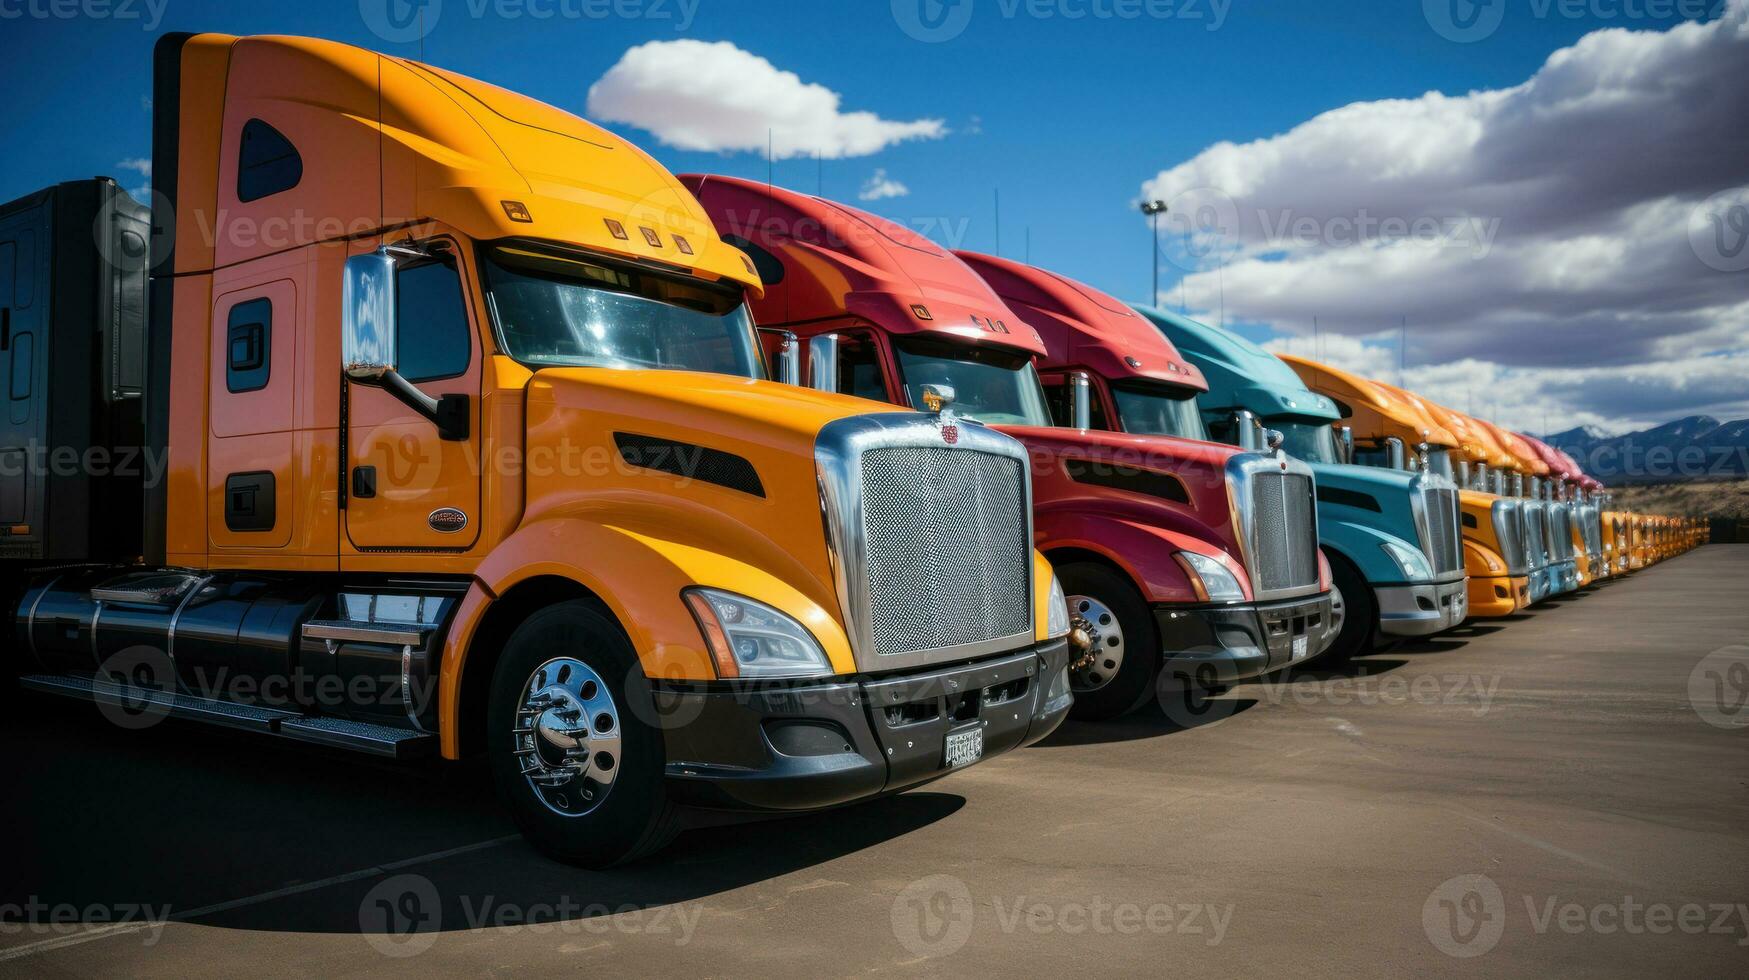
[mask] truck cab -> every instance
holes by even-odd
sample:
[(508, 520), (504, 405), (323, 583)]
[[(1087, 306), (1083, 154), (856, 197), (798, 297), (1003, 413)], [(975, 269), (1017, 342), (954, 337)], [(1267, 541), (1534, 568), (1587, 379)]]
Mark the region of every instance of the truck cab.
[[(776, 382), (748, 309), (764, 288), (749, 256), (718, 238), (700, 205), (672, 175), (632, 144), (559, 109), (429, 65), (316, 39), (177, 34), (161, 38), (155, 53), (152, 280), (129, 321), (144, 326), (144, 452), (166, 475), (144, 481), (142, 517), (124, 538), (50, 540), (32, 553), (6, 552), (15, 666), (27, 688), (389, 758), (486, 755), (498, 791), (522, 831), (553, 856), (597, 867), (648, 853), (685, 825), (830, 807), (912, 787), (1048, 735), (1067, 714), (1067, 606), (1032, 538), (1026, 447), (990, 428), (953, 429), (940, 410), (908, 410)], [(74, 384), (36, 385), (29, 406), (59, 424), (88, 421), (91, 382), (120, 345), (86, 351), (76, 329), (38, 340)], [(101, 518), (98, 495), (59, 494), (49, 531)], [(91, 248), (91, 225), (57, 231), (56, 249)], [(121, 437), (87, 424), (85, 442), (116, 451)]]
[(1523, 518), (1523, 538), (1529, 554), (1529, 593), (1532, 606), (1558, 592), (1560, 571), (1554, 562), (1548, 543), (1547, 518), (1538, 496), (1540, 484), (1551, 471), (1522, 437), (1485, 419), (1477, 418), (1477, 422), (1512, 459), (1510, 471), (1499, 471), (1498, 480), (1503, 484), (1502, 493), (1519, 501), (1519, 511)]
[(1549, 551), (1553, 594), (1565, 594), (1575, 591), (1588, 583), (1589, 554), (1577, 544), (1578, 517), (1570, 490), (1574, 476), (1560, 456), (1550, 446), (1535, 438), (1519, 433), (1519, 437), (1547, 467), (1547, 475), (1533, 485), (1546, 526), (1545, 541)]
[[(776, 343), (806, 343), (807, 367), (798, 382), (900, 405), (925, 406), (951, 395), (961, 431), (987, 426), (1022, 441), (1031, 457), (1035, 541), (1061, 575), (1080, 643), (1071, 674), (1077, 717), (1096, 719), (1124, 715), (1157, 694), (1188, 697), (1315, 656), (1335, 632), (1336, 617), (1316, 540), (1309, 471), (1282, 456), (1246, 453), (1205, 441), (1065, 424), (1050, 409), (1067, 394), (1041, 384), (1038, 362), (1085, 332), (1098, 311), (1127, 315), (1116, 301), (1055, 278), (1024, 307), (977, 256), (957, 256), (904, 227), (843, 204), (737, 178), (684, 176), (725, 238), (751, 254), (767, 286), (754, 314)], [(1159, 344), (1134, 353), (1176, 386), (1152, 410), (1201, 430), (1187, 396), (1201, 381), (1195, 370)], [(1017, 283), (1036, 273), (1009, 272)]]
[[(1347, 623), (1329, 657), (1351, 657), (1392, 639), (1433, 634), (1457, 625), (1465, 616), (1463, 561), (1457, 523), (1455, 484), (1435, 472), (1410, 473), (1402, 437), (1392, 447), (1379, 437), (1380, 461), (1397, 458), (1397, 468), (1353, 463), (1354, 428), (1342, 425), (1345, 403), (1306, 384), (1289, 363), (1233, 332), (1157, 308), (1137, 307), (1138, 311), (1197, 366), (1209, 383), (1209, 393), (1198, 397), (1204, 419), (1218, 439), (1243, 440), (1250, 416), (1283, 435), (1284, 449), (1310, 466), (1317, 478), (1317, 507), (1322, 548), (1330, 557), (1335, 583), (1344, 600)], [(1343, 389), (1350, 403), (1374, 404), (1371, 387), (1355, 378), (1356, 387)], [(1350, 418), (1382, 420), (1377, 408), (1346, 411)], [(1425, 437), (1417, 429), (1412, 445)]]
[(1400, 389), (1393, 389), (1452, 434), (1458, 442), (1453, 451), (1459, 493), (1470, 615), (1481, 619), (1506, 616), (1530, 605), (1527, 564), (1520, 531), (1522, 518), (1517, 502), (1497, 493), (1490, 474), (1510, 460), (1506, 453), (1483, 428), (1463, 414)]

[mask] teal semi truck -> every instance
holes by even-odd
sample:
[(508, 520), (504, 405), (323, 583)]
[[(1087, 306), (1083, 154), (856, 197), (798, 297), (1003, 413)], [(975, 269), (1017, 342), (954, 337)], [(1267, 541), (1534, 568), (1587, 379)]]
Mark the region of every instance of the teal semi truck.
[[(1414, 473), (1407, 469), (1411, 433), (1378, 437), (1380, 465), (1355, 465), (1354, 431), (1342, 421), (1355, 415), (1330, 397), (1313, 392), (1285, 362), (1239, 335), (1161, 309), (1138, 306), (1136, 310), (1154, 324), (1204, 375), (1210, 390), (1196, 398), (1211, 437), (1242, 446), (1259, 438), (1259, 425), (1280, 432), (1285, 451), (1309, 464), (1315, 474), (1320, 544), (1330, 560), (1334, 582), (1345, 603), (1344, 629), (1324, 655), (1327, 662), (1342, 660), (1395, 640), (1438, 633), (1459, 624), (1466, 616), (1466, 587), (1455, 485), (1431, 466)], [(1388, 423), (1373, 411), (1369, 429)]]

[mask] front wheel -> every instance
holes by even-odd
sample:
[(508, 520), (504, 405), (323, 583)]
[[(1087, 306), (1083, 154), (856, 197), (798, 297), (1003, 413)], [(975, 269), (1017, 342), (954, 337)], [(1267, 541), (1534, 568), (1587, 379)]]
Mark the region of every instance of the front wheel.
[(1161, 667), (1160, 642), (1150, 609), (1132, 585), (1121, 575), (1103, 565), (1076, 562), (1057, 569), (1065, 591), (1073, 628), (1082, 631), (1089, 640), (1088, 648), (1070, 664), (1070, 683), (1074, 698), (1071, 716), (1080, 720), (1106, 720), (1124, 715), (1141, 706), (1153, 692), (1154, 681)]
[(646, 721), (652, 694), (625, 633), (593, 603), (575, 599), (543, 609), (522, 623), (509, 638), (494, 674), (488, 708), (489, 756), (497, 791), (522, 832), (543, 851), (566, 862), (599, 868), (631, 860), (662, 847), (677, 828), (675, 807), (667, 800), (663, 780), (665, 756), (660, 732)]
[(1376, 606), (1371, 588), (1347, 560), (1332, 554), (1330, 560), (1334, 598), (1339, 605), (1340, 627), (1335, 638), (1319, 659), (1321, 667), (1339, 667), (1347, 663), (1357, 654), (1370, 651), (1376, 615)]

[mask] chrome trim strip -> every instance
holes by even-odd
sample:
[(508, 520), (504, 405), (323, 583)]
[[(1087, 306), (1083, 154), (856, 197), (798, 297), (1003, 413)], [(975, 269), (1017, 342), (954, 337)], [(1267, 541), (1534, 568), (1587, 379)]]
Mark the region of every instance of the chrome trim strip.
[(95, 671), (100, 678), (101, 676), (102, 662), (98, 642), (98, 629), (104, 606), (102, 599), (94, 599), (94, 609), (90, 627), (91, 633), (89, 643)]
[(422, 645), (435, 627), (397, 624), (383, 624), (341, 621), (310, 621), (303, 626), (303, 637), (313, 639), (374, 643), (397, 646), (411, 645)]
[(26, 618), (26, 625), (28, 644), (33, 658), (41, 670), (48, 671), (46, 664), (42, 660), (35, 639), (35, 629), (37, 613), (41, 602), (54, 587), (65, 576), (57, 574), (45, 584), (32, 603), (29, 613)]
[[(950, 417), (914, 412), (886, 412), (838, 419), (822, 427), (815, 446), (816, 470), (827, 549), (845, 628), (858, 669), (867, 672), (891, 670), (975, 657), (1015, 642), (1032, 643), (1038, 628), (1033, 565), (1033, 497), (1030, 462), (1026, 448), (1018, 441), (965, 417)], [(1020, 463), (1022, 504), (1028, 560), (1024, 575), (1031, 632), (954, 647), (887, 655), (876, 654), (867, 577), (867, 543), (862, 522), (863, 508), (862, 455), (870, 450), (909, 447), (945, 448), (941, 428), (944, 423), (958, 426), (958, 437), (953, 452), (979, 452), (1014, 459)]]
[(187, 607), (213, 580), (216, 576), (208, 575), (199, 579), (192, 588), (187, 590), (171, 616), (166, 636), (166, 655), (170, 662), (175, 689), (180, 691), (183, 687), (175, 658), (175, 639), (180, 619)]
[(408, 644), (402, 647), (401, 670), (401, 693), (405, 713), (414, 730), (422, 733), (426, 731), (420, 722), (413, 701), (411, 680), (410, 676), (414, 645)]

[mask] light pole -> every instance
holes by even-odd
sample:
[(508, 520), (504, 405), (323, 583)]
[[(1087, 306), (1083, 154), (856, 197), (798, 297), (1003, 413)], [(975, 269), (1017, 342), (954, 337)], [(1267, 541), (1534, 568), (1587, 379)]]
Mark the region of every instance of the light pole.
[(1164, 201), (1155, 200), (1140, 203), (1140, 211), (1151, 219), (1151, 250), (1153, 258), (1153, 287), (1147, 304), (1152, 307), (1158, 303), (1159, 282), (1158, 241), (1158, 219), (1160, 215), (1167, 212), (1168, 207)]

